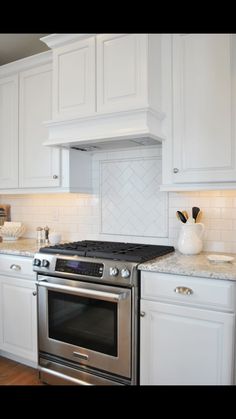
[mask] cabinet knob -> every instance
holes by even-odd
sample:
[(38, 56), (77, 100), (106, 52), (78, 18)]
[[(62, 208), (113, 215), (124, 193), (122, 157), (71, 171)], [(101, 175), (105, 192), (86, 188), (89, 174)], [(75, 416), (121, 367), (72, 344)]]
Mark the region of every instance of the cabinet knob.
[(173, 170), (173, 174), (174, 172), (175, 174), (179, 172), (179, 169), (178, 168), (174, 168)]
[(58, 175), (54, 174), (56, 175), (53, 175), (53, 179), (58, 179)]
[(12, 264), (10, 267), (10, 269), (16, 271), (20, 271), (21, 270), (21, 266), (20, 265)]
[(193, 294), (193, 290), (191, 288), (180, 286), (176, 287), (174, 290), (174, 292), (177, 293), (184, 295), (189, 295)]
[(144, 317), (146, 313), (143, 311), (140, 312), (140, 317)]
[(34, 290), (32, 293), (33, 296), (36, 296), (37, 294), (36, 290), (35, 292)]

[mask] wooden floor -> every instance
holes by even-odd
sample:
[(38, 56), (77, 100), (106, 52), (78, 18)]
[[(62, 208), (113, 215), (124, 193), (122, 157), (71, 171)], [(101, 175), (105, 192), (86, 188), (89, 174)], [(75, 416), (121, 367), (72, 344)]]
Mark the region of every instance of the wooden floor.
[(0, 356), (0, 385), (30, 385), (28, 386), (37, 385), (43, 385), (38, 378), (38, 371), (35, 369), (30, 367), (8, 359)]

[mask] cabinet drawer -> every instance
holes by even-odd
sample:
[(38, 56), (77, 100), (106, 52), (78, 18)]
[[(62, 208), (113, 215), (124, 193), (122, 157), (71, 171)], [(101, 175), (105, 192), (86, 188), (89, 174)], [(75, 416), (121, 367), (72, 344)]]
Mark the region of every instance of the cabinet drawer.
[(34, 273), (32, 264), (33, 260), (32, 258), (17, 256), (7, 255), (3, 254), (5, 255), (0, 255), (0, 274), (3, 275), (5, 274), (10, 276), (19, 277), (27, 277), (30, 279), (35, 280), (36, 276), (35, 271)]
[(180, 275), (175, 275), (152, 272), (141, 272), (141, 298), (156, 301), (166, 301), (190, 305), (203, 306), (218, 310), (220, 309), (224, 311), (234, 311), (235, 297), (235, 283), (231, 281), (210, 279), (206, 278), (191, 277)]

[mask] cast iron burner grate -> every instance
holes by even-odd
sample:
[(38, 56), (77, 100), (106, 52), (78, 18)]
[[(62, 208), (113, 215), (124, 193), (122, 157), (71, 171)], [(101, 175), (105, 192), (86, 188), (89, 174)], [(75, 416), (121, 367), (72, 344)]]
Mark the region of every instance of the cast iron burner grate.
[(40, 248), (40, 253), (67, 255), (74, 255), (86, 257), (91, 257), (134, 262), (142, 262), (150, 260), (156, 257), (165, 255), (175, 250), (173, 246), (152, 245), (144, 244), (127, 243), (103, 241), (94, 241), (87, 240), (61, 244), (57, 245), (44, 247)]

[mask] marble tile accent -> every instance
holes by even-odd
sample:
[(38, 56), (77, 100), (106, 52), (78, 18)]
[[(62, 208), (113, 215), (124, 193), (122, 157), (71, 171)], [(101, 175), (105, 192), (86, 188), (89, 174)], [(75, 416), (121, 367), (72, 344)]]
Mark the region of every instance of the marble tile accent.
[(101, 234), (115, 234), (127, 236), (167, 237), (167, 193), (160, 192), (159, 187), (161, 183), (161, 159), (158, 157), (148, 157), (144, 158), (134, 158), (119, 160), (110, 160), (102, 161), (100, 165), (100, 190), (101, 212)]

